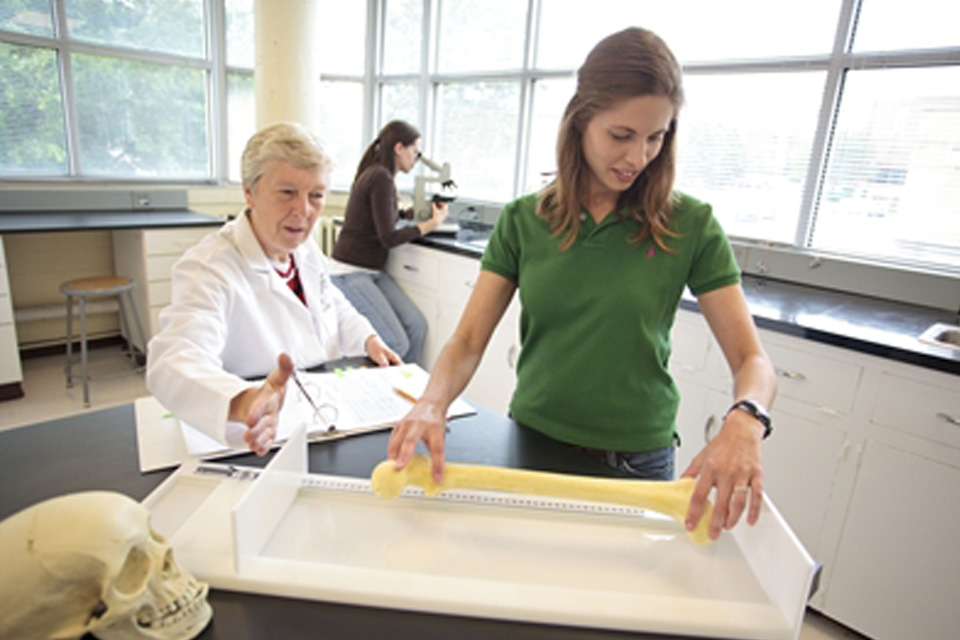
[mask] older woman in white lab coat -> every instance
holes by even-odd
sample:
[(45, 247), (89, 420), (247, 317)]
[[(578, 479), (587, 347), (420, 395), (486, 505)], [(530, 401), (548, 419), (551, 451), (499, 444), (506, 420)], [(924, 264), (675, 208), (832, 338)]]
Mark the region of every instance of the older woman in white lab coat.
[[(261, 130), (248, 143), (241, 161), (246, 208), (243, 214), (187, 251), (174, 267), (172, 278), (172, 303), (160, 313), (161, 330), (148, 344), (147, 388), (180, 419), (226, 443), (228, 421), (244, 424), (244, 439), (251, 450), (263, 455), (272, 443), (285, 387), (294, 367), (310, 367), (332, 359), (365, 354), (381, 366), (399, 363), (401, 359), (383, 343), (368, 321), (354, 309), (330, 279), (326, 262), (311, 234), (326, 197), (330, 162), (317, 141), (298, 125), (283, 123)], [(264, 382), (252, 383), (244, 379), (265, 376)]]

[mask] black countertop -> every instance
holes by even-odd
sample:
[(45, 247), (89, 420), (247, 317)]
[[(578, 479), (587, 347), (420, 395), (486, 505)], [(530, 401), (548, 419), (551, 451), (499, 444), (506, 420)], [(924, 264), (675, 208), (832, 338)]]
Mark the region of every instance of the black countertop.
[[(919, 336), (930, 326), (937, 323), (957, 326), (958, 315), (948, 311), (752, 276), (744, 275), (743, 282), (746, 298), (758, 327), (830, 345), (960, 376), (960, 349), (946, 346), (941, 347), (920, 341)], [(482, 256), (486, 232), (466, 229), (455, 235), (428, 235), (414, 241), (418, 244), (477, 259)], [(695, 299), (686, 297), (681, 302), (681, 307), (693, 311), (700, 311)]]
[(152, 210), (82, 211), (54, 211), (0, 212), (0, 234), (70, 231), (84, 231), (130, 229), (145, 229), (190, 226), (220, 226), (224, 221), (220, 218), (186, 209)]

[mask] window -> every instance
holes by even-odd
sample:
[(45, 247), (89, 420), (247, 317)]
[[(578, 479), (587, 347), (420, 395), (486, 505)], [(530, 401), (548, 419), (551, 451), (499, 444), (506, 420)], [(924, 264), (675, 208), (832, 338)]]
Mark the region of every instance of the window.
[(677, 188), (709, 202), (728, 233), (736, 239), (902, 266), (918, 266), (960, 275), (960, 41), (956, 36), (960, 5), (939, 0), (809, 0), (798, 2), (688, 0), (680, 3), (639, 3), (634, 0), (591, 0), (588, 12), (580, 1), (558, 0), (483, 2), (476, 0), (382, 0), (383, 54), (374, 72), (379, 113), (419, 114), (426, 145), (437, 161), (450, 161), (461, 197), (503, 201), (540, 188), (555, 170), (556, 133), (563, 111), (575, 88), (574, 73), (595, 43), (604, 36), (635, 23), (663, 36), (684, 68), (686, 103), (680, 115)]
[[(0, 173), (23, 178), (59, 177), (109, 179), (209, 180), (214, 169), (208, 116), (211, 63), (207, 54), (203, 0), (127, 0), (123, 2), (52, 0), (0, 0), (0, 82), (3, 86), (3, 146), (0, 152)], [(64, 24), (66, 33), (61, 33), (57, 25)]]

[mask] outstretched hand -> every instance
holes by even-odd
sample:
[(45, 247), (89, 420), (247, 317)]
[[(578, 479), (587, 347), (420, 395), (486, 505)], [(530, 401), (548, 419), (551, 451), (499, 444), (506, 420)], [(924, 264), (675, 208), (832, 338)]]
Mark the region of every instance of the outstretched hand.
[(250, 450), (262, 457), (268, 452), (276, 436), (279, 413), (283, 403), (286, 385), (294, 370), (293, 361), (287, 353), (281, 353), (278, 357), (278, 366), (267, 377), (261, 386), (248, 389), (234, 397), (231, 403), (230, 412), (231, 419), (242, 422), (246, 425), (247, 430), (243, 436)]

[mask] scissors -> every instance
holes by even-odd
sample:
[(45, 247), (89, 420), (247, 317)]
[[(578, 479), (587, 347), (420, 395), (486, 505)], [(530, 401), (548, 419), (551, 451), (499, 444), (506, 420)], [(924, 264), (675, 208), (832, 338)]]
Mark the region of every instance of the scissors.
[[(338, 415), (338, 411), (336, 407), (329, 403), (323, 403), (317, 404), (308, 392), (305, 385), (301, 381), (295, 369), (292, 374), (292, 378), (303, 396), (314, 411), (314, 414), (322, 426), (327, 426), (326, 433), (331, 434), (336, 432), (336, 427), (334, 423), (337, 419)], [(333, 415), (328, 418), (324, 413), (324, 410)]]

